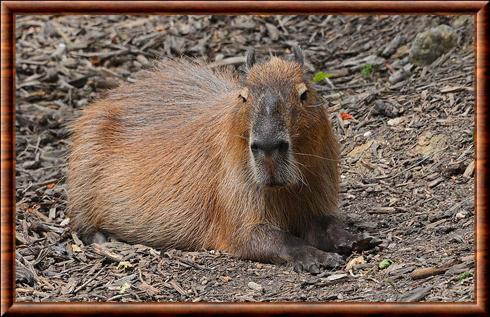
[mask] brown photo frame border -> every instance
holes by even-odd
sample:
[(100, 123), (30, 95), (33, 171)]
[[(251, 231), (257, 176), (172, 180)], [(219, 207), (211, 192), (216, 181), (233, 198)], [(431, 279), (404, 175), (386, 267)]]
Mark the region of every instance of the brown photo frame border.
[[(1, 314), (12, 315), (131, 315), (142, 313), (146, 315), (179, 314), (232, 314), (258, 313), (264, 315), (288, 314), (397, 315), (428, 314), (447, 315), (466, 315), (485, 316), (489, 314), (487, 293), (488, 261), (488, 218), (487, 214), (488, 198), (486, 191), (489, 140), (488, 135), (487, 91), (489, 72), (488, 63), (489, 1), (270, 1), (109, 1), (4, 1), (1, 5)], [(471, 303), (266, 303), (75, 303), (15, 303), (15, 296), (15, 94), (15, 14), (69, 14), (278, 14), (473, 14), (476, 18), (476, 107), (475, 116), (476, 180), (475, 184), (476, 208), (476, 301)]]

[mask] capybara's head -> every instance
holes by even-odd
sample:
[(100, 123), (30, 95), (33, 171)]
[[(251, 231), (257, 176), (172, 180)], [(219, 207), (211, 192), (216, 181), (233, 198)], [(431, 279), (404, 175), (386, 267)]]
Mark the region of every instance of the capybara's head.
[(312, 147), (322, 147), (322, 142), (316, 142), (322, 131), (321, 125), (327, 124), (320, 113), (319, 98), (304, 77), (303, 70), (303, 54), (299, 47), (293, 47), (294, 58), (289, 60), (273, 57), (265, 63), (255, 63), (255, 54), (253, 48), (247, 52), (246, 63), (248, 71), (242, 82), (242, 88), (237, 97), (237, 110), (238, 123), (234, 133), (241, 136), (243, 156), (247, 160), (249, 178), (260, 186), (269, 188), (287, 186), (305, 183), (304, 175), (307, 168), (305, 155), (313, 155)]

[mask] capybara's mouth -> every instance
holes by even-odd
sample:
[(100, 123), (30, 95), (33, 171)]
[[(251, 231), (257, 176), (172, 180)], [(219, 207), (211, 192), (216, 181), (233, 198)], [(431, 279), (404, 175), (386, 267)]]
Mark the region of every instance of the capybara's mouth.
[(255, 178), (259, 186), (269, 189), (278, 189), (295, 183), (296, 180), (290, 177), (294, 174), (289, 171), (288, 163), (285, 159), (280, 160), (276, 159), (265, 165), (263, 161), (257, 160), (254, 163), (255, 167), (254, 170)]
[(275, 173), (268, 173), (266, 179), (262, 180), (262, 183), (264, 187), (272, 189), (273, 188), (278, 188), (286, 186), (288, 184), (287, 180), (281, 178)]

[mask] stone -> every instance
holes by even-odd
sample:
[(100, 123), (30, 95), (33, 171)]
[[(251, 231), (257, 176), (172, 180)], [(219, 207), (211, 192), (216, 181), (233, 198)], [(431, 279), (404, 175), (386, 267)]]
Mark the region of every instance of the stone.
[(447, 25), (439, 25), (439, 26), (418, 34), (412, 44), (410, 51), (410, 59), (413, 64), (421, 66), (429, 65), (456, 45), (458, 37), (454, 29)]

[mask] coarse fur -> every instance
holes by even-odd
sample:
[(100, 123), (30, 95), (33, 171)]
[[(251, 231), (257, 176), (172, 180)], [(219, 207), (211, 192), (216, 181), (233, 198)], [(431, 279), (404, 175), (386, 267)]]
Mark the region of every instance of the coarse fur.
[[(300, 63), (272, 57), (267, 63), (254, 65), (243, 79), (227, 69), (213, 70), (203, 64), (184, 59), (158, 62), (154, 70), (143, 72), (134, 84), (125, 84), (109, 92), (108, 96), (88, 106), (72, 126), (72, 151), (69, 159), (68, 186), (69, 211), (72, 227), (83, 237), (88, 237), (100, 231), (130, 243), (139, 243), (160, 248), (177, 248), (189, 250), (220, 249), (245, 258), (265, 260), (244, 247), (256, 225), (267, 224), (302, 238), (307, 236), (310, 221), (315, 217), (332, 214), (336, 210), (339, 179), (338, 159), (339, 149), (329, 122), (329, 114), (305, 79)], [(259, 112), (258, 101), (263, 91), (274, 94), (281, 102), (285, 126), (290, 138), (290, 154), (284, 169), (287, 185), (274, 187), (264, 186), (257, 181), (256, 165), (250, 150), (252, 123)], [(294, 87), (303, 82), (308, 88), (308, 99), (302, 103)], [(246, 102), (240, 98), (240, 92), (245, 86), (250, 90), (250, 96)]]

